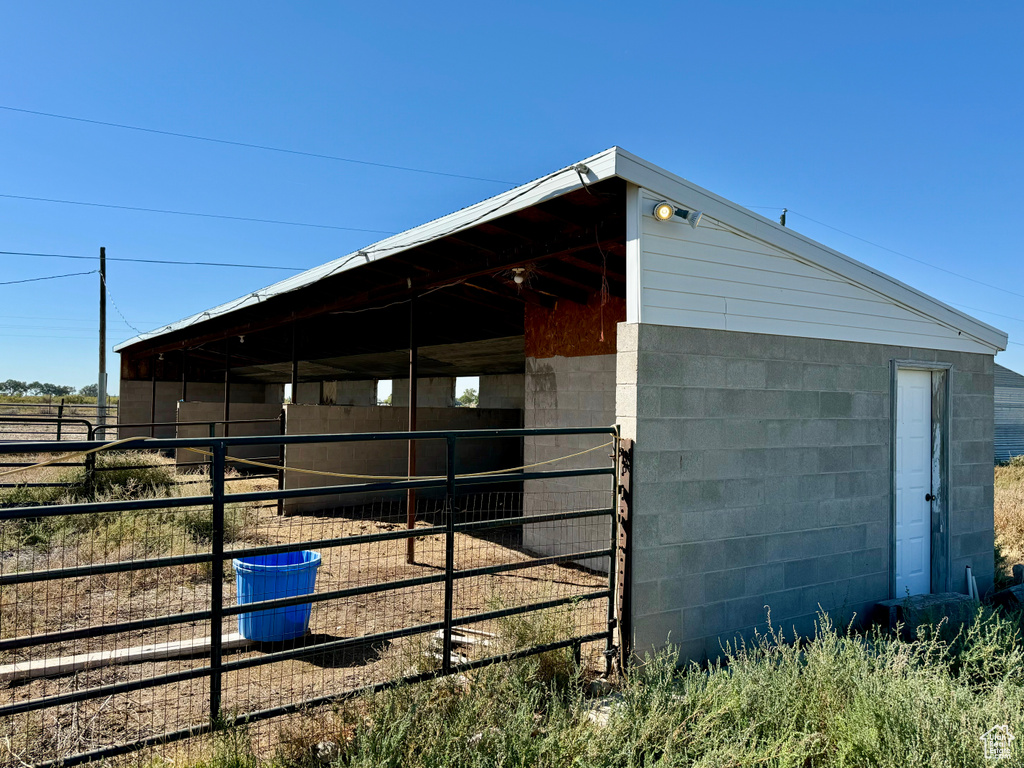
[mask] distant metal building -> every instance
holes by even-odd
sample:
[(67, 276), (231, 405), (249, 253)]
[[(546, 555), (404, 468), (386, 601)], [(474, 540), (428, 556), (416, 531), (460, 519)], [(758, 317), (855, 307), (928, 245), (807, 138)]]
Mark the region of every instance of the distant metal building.
[(997, 364), (994, 367), (994, 432), (995, 462), (1004, 462), (1015, 456), (1024, 455), (1024, 376)]

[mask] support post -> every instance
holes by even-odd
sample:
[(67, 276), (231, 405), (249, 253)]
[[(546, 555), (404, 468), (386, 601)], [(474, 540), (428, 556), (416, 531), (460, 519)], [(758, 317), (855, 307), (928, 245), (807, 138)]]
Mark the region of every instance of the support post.
[(212, 546), (211, 605), (210, 664), (210, 714), (211, 722), (216, 729), (220, 721), (222, 682), (223, 586), (224, 538), (224, 493), (225, 447), (223, 442), (214, 442), (212, 446), (212, 469), (211, 484), (212, 506)]
[(62, 421), (65, 401), (62, 396), (58, 409), (57, 422), (56, 440), (61, 442), (62, 425)]
[(224, 422), (223, 435), (226, 438), (229, 434), (230, 404), (230, 384), (231, 386), (230, 373), (231, 360), (230, 353), (230, 343), (229, 339), (225, 339), (225, 357), (224, 390), (223, 419)]
[(181, 355), (181, 389), (180, 400), (183, 402), (187, 401), (187, 375), (188, 355), (188, 351), (183, 349)]
[(100, 266), (99, 270), (100, 278), (99, 317), (99, 352), (97, 402), (97, 425), (104, 426), (106, 422), (106, 296), (106, 260), (105, 247), (100, 247)]
[[(417, 389), (418, 367), (418, 352), (414, 329), (415, 323), (414, 300), (410, 298), (409, 307), (409, 375), (408, 432), (414, 432), (417, 428)], [(416, 515), (416, 490), (409, 488), (407, 492), (407, 529), (415, 529)], [(416, 441), (411, 439), (408, 443), (408, 457), (407, 467), (409, 480), (416, 476)], [(411, 536), (407, 541), (407, 563), (413, 564), (415, 556), (415, 541)]]
[[(285, 487), (285, 446), (282, 442), (279, 446), (279, 466), (277, 474), (278, 490), (283, 491)], [(286, 434), (286, 410), (283, 406), (279, 417), (280, 425), (280, 433), (282, 436)], [(284, 499), (280, 497), (277, 501), (277, 514), (281, 517), (284, 513)]]
[(453, 604), (454, 584), (454, 557), (455, 493), (455, 450), (456, 438), (449, 434), (446, 439), (447, 456), (446, 467), (446, 502), (444, 507), (446, 516), (445, 553), (445, 575), (443, 646), (442, 672), (446, 675), (451, 674)]
[(292, 340), (291, 381), (291, 403), (295, 405), (298, 401), (297, 397), (298, 387), (298, 357), (297, 322), (293, 322), (292, 327)]
[(151, 403), (150, 426), (150, 438), (155, 437), (156, 408), (157, 396), (156, 369), (158, 360), (157, 356), (151, 356)]

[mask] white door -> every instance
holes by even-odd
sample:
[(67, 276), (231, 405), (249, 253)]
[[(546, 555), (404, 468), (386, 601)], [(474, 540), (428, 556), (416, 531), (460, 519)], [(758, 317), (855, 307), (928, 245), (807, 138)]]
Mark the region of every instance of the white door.
[(932, 462), (931, 433), (931, 375), (929, 371), (897, 370), (896, 481), (896, 520), (895, 539), (896, 573), (895, 578), (896, 590), (895, 597), (930, 593), (931, 553), (931, 494), (932, 490), (931, 467)]

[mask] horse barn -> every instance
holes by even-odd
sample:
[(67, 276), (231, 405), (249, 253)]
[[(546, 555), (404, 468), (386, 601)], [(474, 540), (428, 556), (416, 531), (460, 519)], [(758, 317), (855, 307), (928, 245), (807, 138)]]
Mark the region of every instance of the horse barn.
[[(866, 617), (877, 602), (908, 595), (965, 591), (965, 566), (971, 566), (983, 594), (993, 584), (993, 365), (1007, 335), (893, 279), (616, 147), (506, 192), (250, 294), (121, 344), (121, 421), (140, 423), (264, 419), (230, 426), (232, 435), (465, 430), (616, 425), (632, 446), (627, 505), (631, 558), (624, 620), (637, 652), (672, 641), (691, 659), (718, 655), (720, 638), (751, 634), (770, 606), (774, 623), (808, 633), (819, 608)], [(456, 458), (460, 473), (533, 466), (587, 467), (609, 459), (607, 441), (585, 436), (538, 436), (466, 443)], [(296, 469), (404, 477), (410, 470), (406, 443), (288, 447), (283, 452), (285, 487), (321, 484)], [(552, 480), (523, 482), (522, 516), (555, 509), (581, 490)], [(417, 440), (414, 475), (444, 473), (444, 447)], [(322, 513), (354, 500), (327, 496), (285, 501), (285, 514)], [(454, 378), (480, 376), (478, 408), (455, 407)], [(562, 535), (524, 534), (523, 548), (554, 555), (569, 545)], [(393, 380), (394, 404), (377, 405), (379, 380)], [(175, 436), (174, 425), (154, 428), (156, 436)], [(294, 395), (281, 411), (286, 383)]]

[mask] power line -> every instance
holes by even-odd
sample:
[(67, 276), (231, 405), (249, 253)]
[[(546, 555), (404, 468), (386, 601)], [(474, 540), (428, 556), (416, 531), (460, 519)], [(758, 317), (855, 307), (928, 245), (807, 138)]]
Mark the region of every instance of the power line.
[(204, 136), (98, 120), (25, 109), (15, 107), (0, 105), (0, 109), (8, 111), (122, 129), (246, 148), (315, 158), (409, 172), (514, 186), (514, 182), (391, 164), (279, 147)]
[(94, 274), (99, 270), (91, 270), (91, 271), (71, 273), (33, 278), (19, 280), (0, 282), (0, 285), (9, 285), (40, 281), (84, 275)]
[(110, 302), (119, 316), (124, 323), (126, 325), (136, 333), (141, 335), (143, 332), (141, 331), (127, 320), (114, 300), (111, 292), (109, 288), (109, 284), (105, 277), (101, 272), (101, 277), (106, 293), (106, 297)]
[[(304, 268), (268, 265), (211, 262), (129, 258), (107, 257), (107, 261), (176, 265), (189, 265), (259, 269), (298, 271), (304, 271)], [(99, 260), (98, 256), (27, 252), (0, 251), (0, 255), (4, 255), (85, 260)]]
[(225, 215), (149, 208), (133, 206), (37, 197), (0, 193), (0, 197), (5, 198), (41, 202), (143, 212), (228, 220), (292, 226), (390, 235), (397, 234), (391, 231), (330, 225), (322, 224)]
[(936, 265), (924, 260), (914, 257), (879, 244), (820, 221), (798, 212), (790, 209), (788, 213), (796, 215), (822, 226), (880, 249), (907, 259), (970, 282), (1018, 297), (1024, 298), (1024, 294), (1012, 291), (996, 285), (984, 282), (968, 276)]

